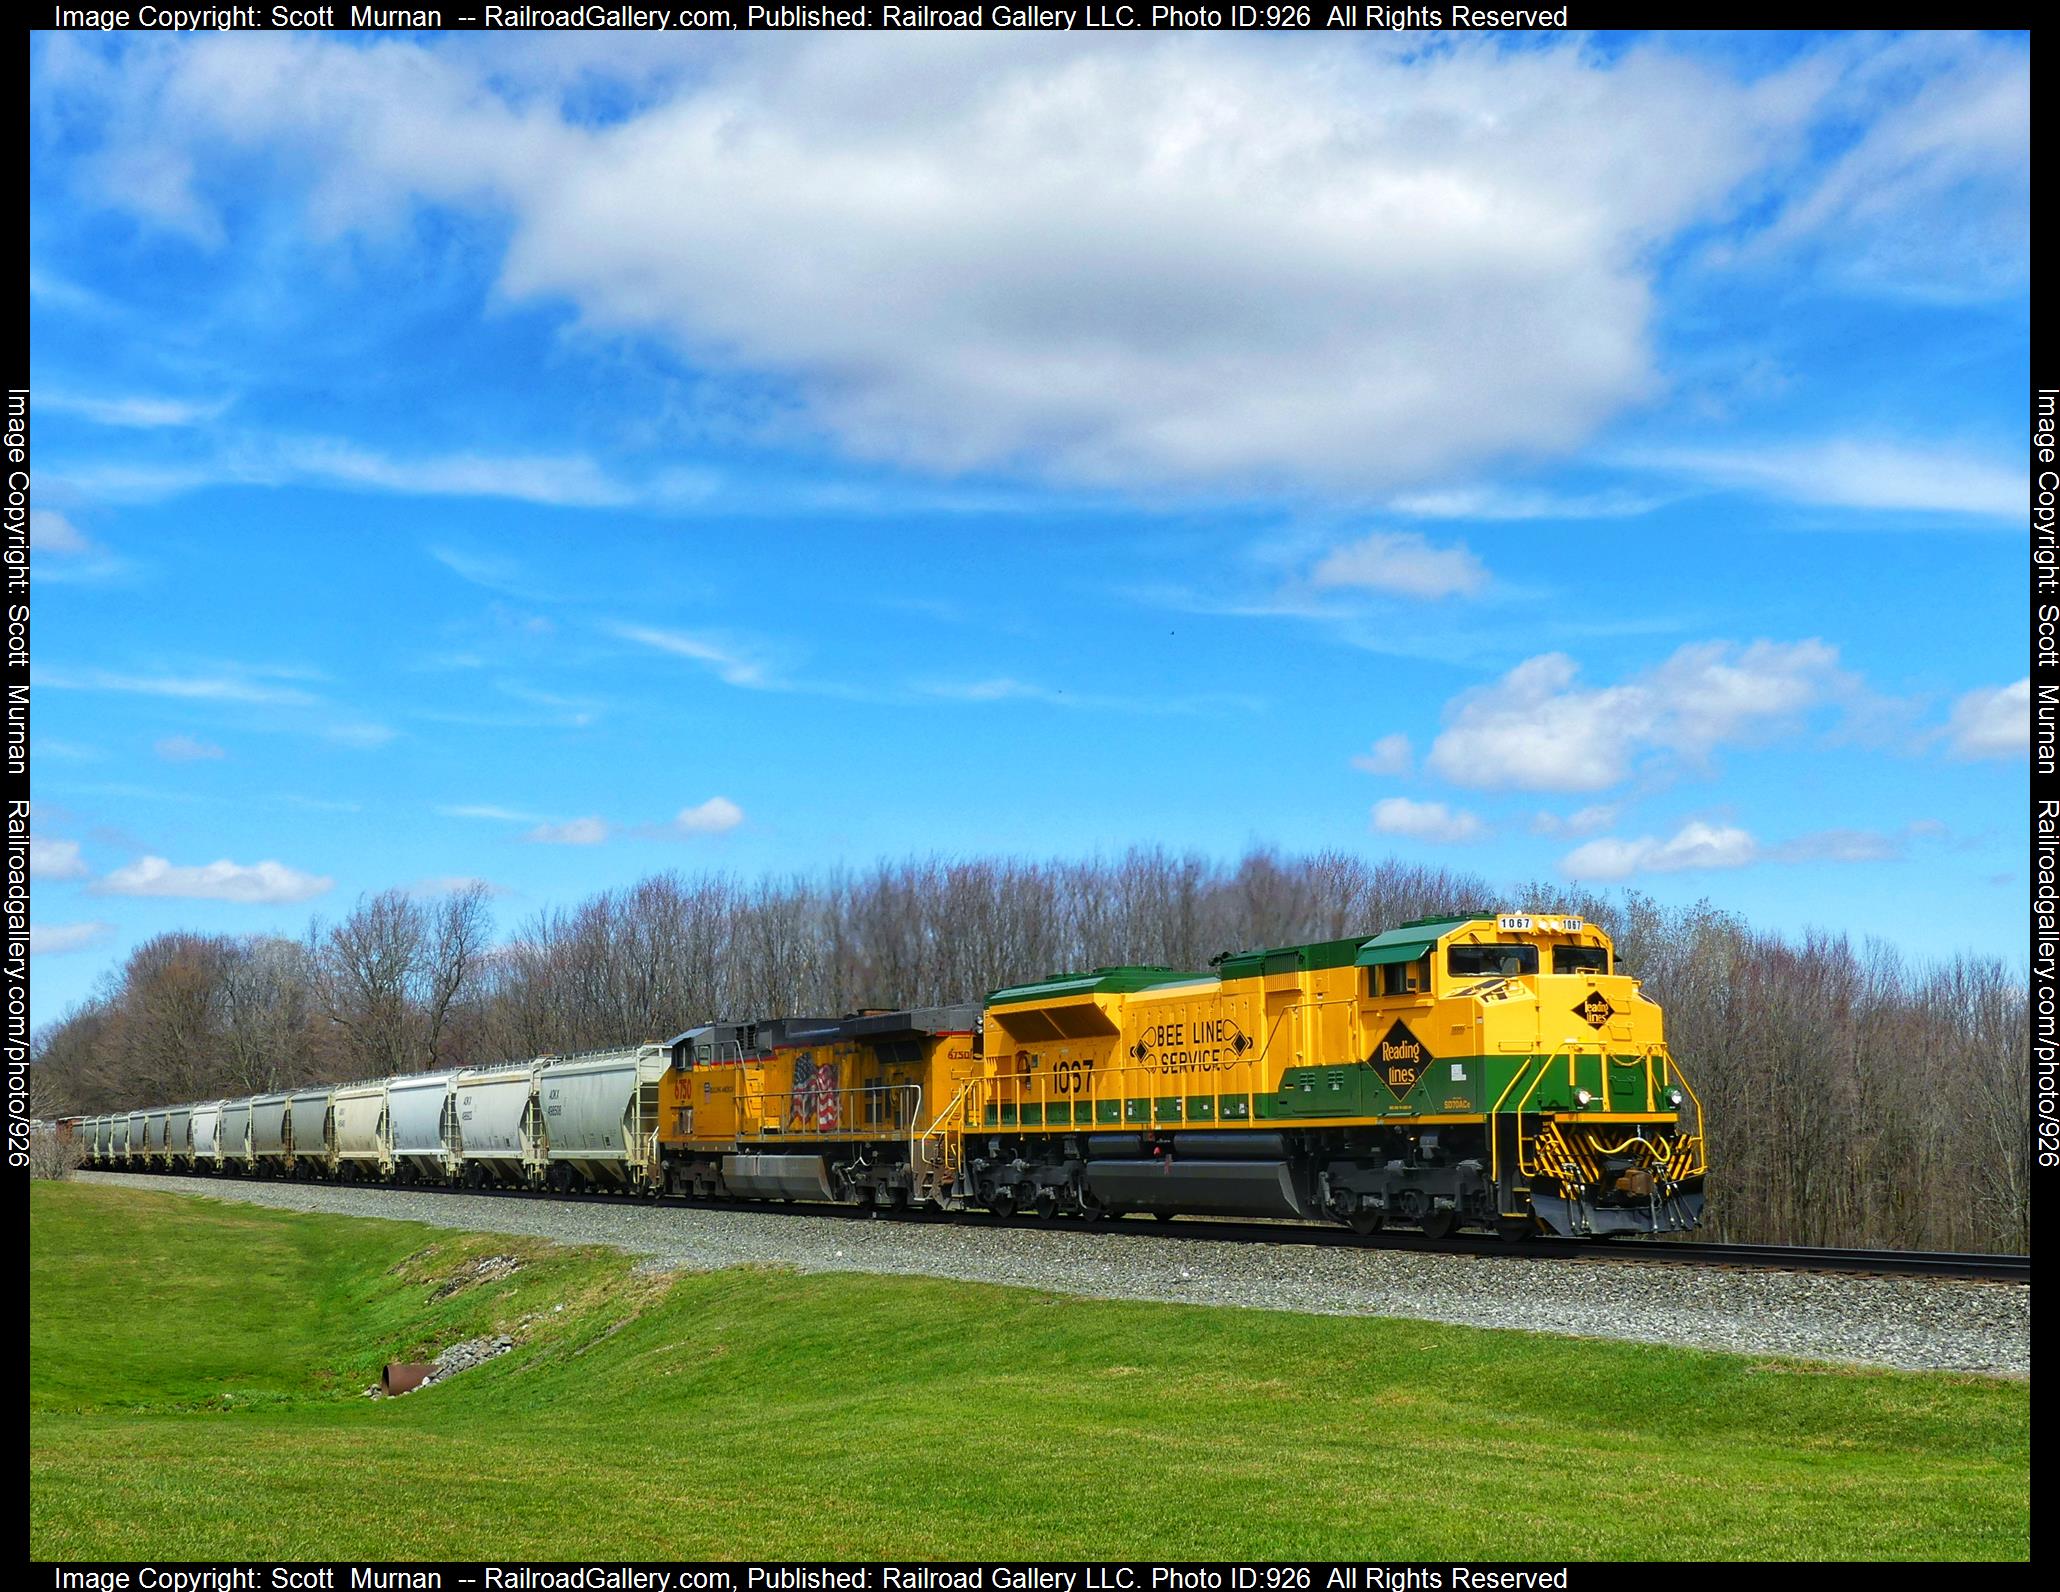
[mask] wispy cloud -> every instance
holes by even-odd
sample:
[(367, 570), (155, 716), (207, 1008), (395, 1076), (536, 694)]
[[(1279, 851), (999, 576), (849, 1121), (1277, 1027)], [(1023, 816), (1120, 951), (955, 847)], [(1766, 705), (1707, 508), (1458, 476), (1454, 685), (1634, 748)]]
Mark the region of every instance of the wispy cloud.
[(1888, 861), (1904, 856), (1911, 840), (1942, 835), (1945, 827), (1931, 820), (1912, 823), (1898, 833), (1846, 828), (1815, 832), (1773, 845), (1764, 844), (1745, 829), (1727, 824), (1691, 819), (1669, 837), (1606, 838), (1589, 841), (1561, 859), (1561, 871), (1569, 877), (1602, 881), (1618, 880), (1641, 874), (1728, 870), (1759, 864), (1858, 863)]
[(63, 486), (104, 502), (154, 502), (210, 487), (311, 485), (413, 496), (511, 500), (565, 508), (667, 507), (680, 501), (664, 487), (639, 487), (617, 479), (588, 456), (454, 452), (406, 456), (387, 453), (336, 437), (304, 437), (243, 433), (224, 438), (216, 451), (171, 464), (121, 458), (77, 459), (53, 467), (48, 474)]
[(47, 508), (33, 508), (30, 514), (31, 547), (37, 581), (47, 584), (88, 584), (122, 579), (134, 573), (130, 563), (87, 537), (63, 511)]
[(1599, 804), (1584, 807), (1567, 816), (1539, 811), (1530, 824), (1531, 833), (1554, 838), (1578, 838), (1599, 833), (1615, 823), (1619, 812), (1617, 805)]
[(1353, 767), (1363, 772), (1379, 776), (1394, 776), (1408, 773), (1413, 763), (1411, 743), (1406, 735), (1396, 733), (1381, 737), (1375, 741), (1369, 752), (1355, 756), (1350, 760)]
[(611, 828), (602, 818), (589, 816), (560, 822), (540, 824), (521, 837), (527, 842), (541, 844), (587, 846), (600, 844), (610, 838)]
[[(272, 710), (248, 716), (253, 727), (312, 735), (352, 749), (376, 749), (392, 741), (398, 733), (389, 726), (361, 717), (297, 685), (282, 683), (282, 679), (305, 677), (306, 671), (278, 670), (229, 672), (139, 673), (102, 669), (77, 670), (38, 668), (32, 670), (32, 685), (48, 690), (93, 692), (169, 699), (224, 707)], [(201, 750), (209, 744), (187, 736), (174, 736), (158, 743), (160, 756), (171, 762), (222, 755), (220, 748)]]
[(139, 395), (113, 396), (47, 392), (39, 395), (39, 405), (62, 412), (77, 414), (97, 424), (112, 427), (148, 430), (197, 426), (215, 420), (229, 408), (232, 399), (192, 400)]
[(1438, 547), (1415, 532), (1375, 532), (1326, 554), (1309, 573), (1309, 583), (1319, 591), (1346, 588), (1420, 599), (1437, 599), (1478, 594), (1488, 583), (1488, 570), (1470, 550), (1460, 545)]
[(726, 684), (748, 689), (778, 689), (769, 674), (767, 662), (736, 643), (711, 635), (618, 622), (605, 628), (620, 639), (704, 665)]
[(915, 698), (970, 704), (1027, 703), (1062, 709), (1133, 714), (1185, 716), (1224, 712), (1250, 712), (1259, 705), (1256, 699), (1246, 694), (1213, 692), (1175, 696), (1142, 695), (1120, 696), (1103, 693), (1073, 691), (1008, 677), (996, 677), (970, 681), (924, 681), (912, 688)]
[(91, 691), (249, 705), (307, 707), (316, 705), (320, 699), (300, 689), (250, 679), (202, 675), (140, 675), (95, 669), (81, 671), (37, 669), (32, 683), (45, 689)]
[(2027, 510), (2028, 479), (2022, 467), (1954, 449), (1836, 437), (1811, 444), (1713, 449), (1657, 449), (1626, 456), (1625, 464), (1813, 506), (1944, 515), (1993, 520), (2018, 520)]
[(433, 810), (442, 816), (469, 819), (520, 823), (543, 823), (543, 819), (538, 815), (489, 804), (465, 804), (461, 805), (439, 805)]
[(159, 739), (152, 749), (160, 759), (171, 762), (185, 762), (219, 760), (226, 758), (225, 748), (184, 734)]
[(50, 509), (37, 508), (30, 511), (31, 543), (33, 552), (60, 556), (83, 556), (95, 552), (95, 546), (63, 512)]
[(404, 887), (409, 895), (423, 899), (434, 899), (476, 888), (493, 898), (507, 897), (514, 893), (510, 888), (477, 876), (463, 875), (446, 875), (418, 879)]
[(1389, 508), (1398, 513), (1421, 519), (1492, 521), (1564, 520), (1575, 521), (1636, 517), (1651, 513), (1675, 499), (1673, 495), (1623, 489), (1583, 493), (1473, 485), (1405, 494), (1390, 501)]

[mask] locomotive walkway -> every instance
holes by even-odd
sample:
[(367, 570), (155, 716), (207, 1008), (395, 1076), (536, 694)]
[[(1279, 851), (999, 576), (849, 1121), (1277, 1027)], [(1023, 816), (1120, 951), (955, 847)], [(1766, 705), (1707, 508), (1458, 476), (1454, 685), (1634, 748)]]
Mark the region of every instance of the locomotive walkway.
[(1042, 1223), (866, 1219), (866, 1213), (610, 1199), (495, 1197), (441, 1191), (88, 1173), (85, 1179), (119, 1186), (613, 1247), (649, 1257), (656, 1267), (702, 1269), (752, 1264), (947, 1277), (1069, 1294), (1337, 1314), (1389, 1316), (1864, 1364), (2029, 1375), (2030, 1288), (1947, 1274), (1890, 1274), (1848, 1251), (1756, 1252), (1752, 1246), (1503, 1244), (1491, 1239), (1431, 1243), (1397, 1233), (1368, 1243), (1340, 1230), (1207, 1222)]

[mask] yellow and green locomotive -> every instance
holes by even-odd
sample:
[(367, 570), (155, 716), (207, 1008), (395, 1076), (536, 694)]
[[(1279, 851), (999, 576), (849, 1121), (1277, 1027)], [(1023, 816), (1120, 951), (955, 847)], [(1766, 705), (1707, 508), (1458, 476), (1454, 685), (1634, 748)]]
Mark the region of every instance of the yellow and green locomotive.
[(995, 991), (986, 1007), (984, 1072), (956, 1104), (961, 1197), (994, 1209), (1185, 1212), (1334, 1219), (1367, 1233), (1393, 1223), (1438, 1236), (1463, 1227), (1600, 1236), (1689, 1229), (1699, 1222), (1705, 1166), (1700, 1102), (1665, 1048), (1661, 1011), (1619, 967), (1606, 934), (1568, 914), (1480, 913), (1414, 920), (1380, 935), (1226, 956), (1208, 976), (1155, 968), (1114, 968)]
[(1416, 920), (1377, 936), (1228, 955), (1209, 973), (1118, 966), (996, 990), (984, 1005), (700, 1027), (674, 1040), (659, 1130), (670, 1188), (688, 1192), (1096, 1217), (1134, 1212), (1332, 1219), (1367, 1233), (1392, 1224), (1437, 1236), (1462, 1228), (1600, 1236), (1691, 1229), (1700, 1219), (1705, 1164), (1700, 1101), (1666, 1049), (1660, 1010), (1618, 966), (1607, 935), (1567, 914), (1477, 913)]

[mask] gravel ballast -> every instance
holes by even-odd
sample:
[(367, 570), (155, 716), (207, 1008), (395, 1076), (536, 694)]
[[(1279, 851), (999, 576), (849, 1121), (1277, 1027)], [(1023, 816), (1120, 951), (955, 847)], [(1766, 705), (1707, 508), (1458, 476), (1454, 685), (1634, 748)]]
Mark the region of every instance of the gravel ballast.
[(1010, 1228), (813, 1215), (791, 1210), (498, 1198), (424, 1190), (216, 1180), (110, 1173), (78, 1173), (81, 1181), (223, 1198), (287, 1209), (410, 1221), (457, 1229), (608, 1246), (649, 1258), (647, 1268), (710, 1269), (740, 1265), (943, 1277), (1089, 1296), (1334, 1314), (1407, 1317), (1464, 1325), (1656, 1342), (1699, 1348), (1919, 1369), (2029, 1375), (2029, 1285), (1908, 1277), (1869, 1277), (1623, 1262), (1442, 1255), (1375, 1249), (1174, 1238), (1136, 1220), (1105, 1227)]

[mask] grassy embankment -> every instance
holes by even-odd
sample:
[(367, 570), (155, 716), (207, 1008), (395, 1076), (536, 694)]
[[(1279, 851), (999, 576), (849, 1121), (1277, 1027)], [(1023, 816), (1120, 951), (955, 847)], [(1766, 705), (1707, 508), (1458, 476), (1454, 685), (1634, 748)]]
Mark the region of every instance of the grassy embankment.
[[(1972, 1377), (1894, 1374), (1407, 1322), (1091, 1301), (941, 1281), (746, 1270), (652, 1278), (618, 1253), (86, 1185), (37, 1184), (32, 1193), (31, 1553), (38, 1558), (1420, 1557), (1665, 1558), (2023, 1557), (2028, 1551), (2028, 1387)], [(523, 1341), (506, 1357), (402, 1401), (361, 1398), (381, 1366), (505, 1326)], [(526, 1260), (514, 1276), (430, 1297), (467, 1260), (498, 1251)]]

